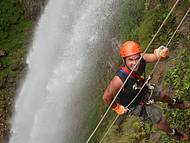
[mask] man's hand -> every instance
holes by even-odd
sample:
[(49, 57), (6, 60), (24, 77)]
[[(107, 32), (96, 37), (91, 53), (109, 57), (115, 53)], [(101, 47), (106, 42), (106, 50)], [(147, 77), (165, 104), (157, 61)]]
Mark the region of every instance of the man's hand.
[(116, 106), (113, 108), (112, 109), (119, 115), (121, 115), (127, 112), (129, 109), (124, 107), (125, 106), (119, 105), (121, 104), (116, 103)]
[(154, 50), (154, 54), (159, 58), (166, 59), (169, 55), (169, 49), (168, 48), (164, 46), (160, 46), (160, 47)]

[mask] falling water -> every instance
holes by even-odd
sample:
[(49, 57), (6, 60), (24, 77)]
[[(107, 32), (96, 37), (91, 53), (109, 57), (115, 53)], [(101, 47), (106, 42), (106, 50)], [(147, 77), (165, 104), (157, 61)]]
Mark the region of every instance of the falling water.
[(103, 60), (102, 56), (106, 59), (108, 49), (110, 41), (109, 29), (112, 22), (114, 13), (117, 8), (115, 7), (117, 0), (64, 0), (49, 0), (49, 1), (36, 27), (29, 53), (27, 58), (28, 72), (21, 88), (20, 88), (15, 107), (15, 113), (12, 124), (10, 143), (78, 143), (81, 137), (81, 133), (84, 129), (83, 121), (86, 117), (84, 117), (86, 109), (84, 100), (87, 95), (83, 93), (88, 93), (90, 84), (92, 81), (92, 74), (96, 73), (98, 66)]

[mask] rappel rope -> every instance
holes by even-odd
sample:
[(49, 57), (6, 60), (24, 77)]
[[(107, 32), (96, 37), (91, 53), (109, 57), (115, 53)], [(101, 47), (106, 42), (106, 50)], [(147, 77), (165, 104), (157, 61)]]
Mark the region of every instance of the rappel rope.
[[(161, 58), (159, 57), (158, 61), (156, 62), (152, 71), (150, 75), (149, 76), (149, 77), (143, 85), (139, 92), (137, 94), (134, 98), (125, 108), (129, 107), (132, 102), (136, 99), (144, 87), (149, 81), (150, 80), (152, 79), (152, 76)], [(190, 8), (189, 8), (184, 16), (178, 25), (178, 26), (171, 37), (170, 36), (170, 40), (168, 42), (166, 47), (169, 45), (176, 33), (182, 24), (188, 14), (190, 10)], [(116, 121), (118, 119), (119, 115), (117, 115), (116, 118), (115, 118), (110, 126), (107, 131), (102, 138), (99, 143), (103, 143), (102, 142), (108, 133), (109, 131)]]
[(102, 122), (112, 106), (120, 92), (124, 86), (125, 84), (126, 83), (133, 72), (134, 70), (140, 62), (140, 61), (143, 57), (146, 52), (152, 43), (159, 32), (163, 26), (166, 22), (169, 17), (178, 3), (179, 1), (180, 0), (176, 0), (176, 1), (172, 8), (168, 14), (159, 28), (155, 34), (152, 39), (149, 43), (147, 47), (145, 49), (142, 55), (138, 61), (137, 62), (137, 63), (133, 68), (127, 77), (122, 85), (114, 98), (106, 111), (97, 125), (89, 137), (86, 142), (87, 143), (89, 142), (96, 131)]
[(175, 31), (171, 37), (169, 41), (166, 46), (167, 47), (170, 43), (173, 38), (181, 25), (185, 19), (189, 12), (190, 10), (190, 6), (182, 19), (179, 24)]
[[(167, 48), (168, 46), (172, 40), (178, 30), (185, 19), (188, 14), (190, 10), (190, 9), (189, 7), (187, 11), (178, 25), (176, 29), (170, 38), (166, 46)], [(157, 62), (156, 62), (151, 74), (152, 76), (154, 72), (156, 67), (157, 67), (158, 62), (159, 64), (160, 59), (160, 57)]]

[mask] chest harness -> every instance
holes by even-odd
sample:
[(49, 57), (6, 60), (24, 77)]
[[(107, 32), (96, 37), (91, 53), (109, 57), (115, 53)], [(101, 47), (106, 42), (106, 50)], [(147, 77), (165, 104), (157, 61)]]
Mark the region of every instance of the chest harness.
[[(140, 87), (134, 87), (133, 85), (134, 90), (141, 88), (142, 88), (143, 84), (147, 81), (145, 80), (148, 80), (148, 81), (144, 87), (145, 89), (144, 96), (140, 102), (139, 104), (143, 106), (146, 104), (147, 105), (153, 104), (154, 103), (154, 99), (152, 97), (151, 99), (154, 89), (154, 85), (149, 83), (149, 80), (152, 78), (150, 77), (147, 79), (146, 79), (145, 68), (144, 68), (142, 72), (144, 73), (144, 78), (141, 77), (137, 72), (133, 72), (130, 76), (130, 78), (134, 80)], [(126, 74), (127, 77), (129, 75), (131, 71), (125, 66), (121, 66), (120, 69), (121, 70)]]

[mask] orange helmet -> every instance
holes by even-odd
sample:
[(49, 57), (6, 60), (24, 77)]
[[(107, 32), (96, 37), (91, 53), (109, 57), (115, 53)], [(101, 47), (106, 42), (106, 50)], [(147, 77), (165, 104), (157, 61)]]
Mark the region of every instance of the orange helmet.
[(126, 42), (121, 46), (120, 51), (120, 55), (122, 58), (125, 57), (139, 53), (141, 53), (141, 48), (139, 44), (133, 41), (128, 41)]

